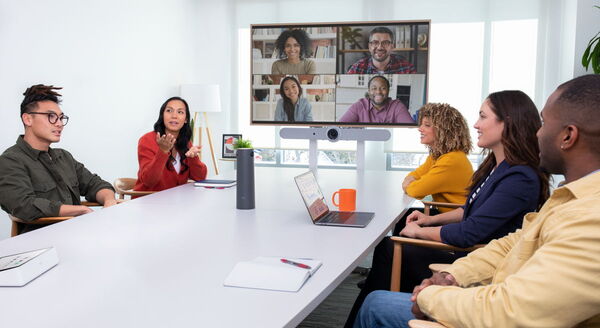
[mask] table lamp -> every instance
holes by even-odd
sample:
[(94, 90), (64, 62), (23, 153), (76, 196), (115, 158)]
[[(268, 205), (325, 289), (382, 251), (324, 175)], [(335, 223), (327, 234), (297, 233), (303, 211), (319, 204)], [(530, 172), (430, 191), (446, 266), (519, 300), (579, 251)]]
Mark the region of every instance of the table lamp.
[(198, 124), (199, 120), (199, 113), (203, 113), (204, 122), (206, 129), (213, 165), (216, 174), (219, 174), (217, 162), (215, 156), (212, 140), (212, 136), (206, 113), (209, 112), (221, 112), (220, 90), (219, 85), (213, 84), (185, 84), (180, 86), (180, 96), (187, 101), (190, 111), (194, 112), (194, 134), (199, 136), (199, 141), (201, 145), (201, 125)]

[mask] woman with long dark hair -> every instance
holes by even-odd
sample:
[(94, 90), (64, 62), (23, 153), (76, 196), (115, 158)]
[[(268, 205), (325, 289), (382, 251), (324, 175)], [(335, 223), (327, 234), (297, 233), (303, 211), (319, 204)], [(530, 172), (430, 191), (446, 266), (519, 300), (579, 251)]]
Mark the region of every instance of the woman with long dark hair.
[(294, 29), (292, 30), (285, 30), (280, 34), (275, 43), (275, 48), (278, 53), (279, 60), (275, 61), (272, 66), (272, 74), (316, 74), (316, 64), (309, 58), (311, 54), (311, 41), (306, 31), (299, 29)]
[(300, 84), (296, 78), (292, 76), (288, 76), (281, 80), (280, 91), (281, 99), (278, 100), (276, 107), (274, 119), (275, 121), (296, 122), (308, 122), (312, 121), (312, 107), (306, 98), (302, 97), (302, 89)]
[[(504, 236), (521, 227), (523, 218), (526, 213), (538, 210), (549, 196), (549, 188), (548, 175), (542, 172), (539, 166), (539, 149), (536, 133), (541, 125), (541, 119), (533, 101), (522, 91), (502, 91), (490, 94), (481, 107), (478, 120), (474, 126), (478, 134), (478, 146), (485, 149), (487, 156), (473, 176), (466, 203), (463, 207), (441, 214), (429, 216), (417, 211), (408, 216), (406, 227), (399, 233), (407, 237), (438, 241), (455, 246), (465, 248), (484, 243)], [(459, 252), (454, 253), (409, 245), (403, 245), (402, 252), (401, 292), (410, 292), (424, 279), (430, 276), (428, 265), (432, 263), (450, 263), (467, 254)], [(375, 249), (372, 268), (364, 286), (356, 301), (345, 326), (351, 327), (358, 311), (369, 292), (376, 290), (388, 290), (390, 285), (393, 242), (386, 237)]]
[(138, 157), (139, 165), (138, 178), (134, 190), (141, 191), (158, 191), (184, 184), (190, 179), (197, 180), (205, 180), (207, 172), (207, 166), (199, 160), (201, 148), (191, 144), (192, 129), (189, 123), (190, 113), (187, 102), (179, 97), (171, 97), (164, 102), (160, 109), (159, 116), (154, 126), (154, 131), (146, 133), (139, 139), (138, 148)]

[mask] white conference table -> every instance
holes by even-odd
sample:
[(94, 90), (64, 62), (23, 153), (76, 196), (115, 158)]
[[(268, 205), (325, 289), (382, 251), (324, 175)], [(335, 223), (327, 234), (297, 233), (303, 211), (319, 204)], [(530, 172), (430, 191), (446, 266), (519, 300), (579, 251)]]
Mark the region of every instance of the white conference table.
[[(0, 256), (54, 245), (61, 259), (58, 265), (24, 287), (16, 288), (0, 288), (0, 305), (3, 327), (292, 327), (297, 325), (329, 295), (391, 228), (397, 218), (414, 200), (402, 193), (401, 184), (405, 172), (366, 172), (358, 175), (355, 170), (319, 170), (318, 179), (328, 204), (332, 193), (339, 188), (357, 188), (357, 210), (376, 212), (373, 221), (364, 229), (313, 225), (293, 180), (293, 176), (303, 173), (306, 169), (274, 168), (256, 168), (256, 210), (236, 210), (236, 188), (222, 189), (197, 188), (189, 184), (144, 197), (12, 238), (0, 241)], [(237, 262), (252, 259), (258, 256), (305, 257), (323, 260), (323, 265), (297, 293), (223, 287), (223, 281)]]

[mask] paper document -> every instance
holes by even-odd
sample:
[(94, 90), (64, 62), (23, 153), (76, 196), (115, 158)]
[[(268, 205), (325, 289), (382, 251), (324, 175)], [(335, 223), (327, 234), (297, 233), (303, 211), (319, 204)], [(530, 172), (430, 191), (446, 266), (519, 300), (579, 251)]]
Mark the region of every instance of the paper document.
[[(274, 257), (258, 257), (251, 261), (245, 261), (237, 263), (224, 282), (224, 286), (284, 291), (297, 292), (304, 284), (322, 265), (322, 261), (296, 258)], [(300, 265), (311, 267), (310, 269), (304, 268), (288, 263), (282, 263), (282, 258)]]

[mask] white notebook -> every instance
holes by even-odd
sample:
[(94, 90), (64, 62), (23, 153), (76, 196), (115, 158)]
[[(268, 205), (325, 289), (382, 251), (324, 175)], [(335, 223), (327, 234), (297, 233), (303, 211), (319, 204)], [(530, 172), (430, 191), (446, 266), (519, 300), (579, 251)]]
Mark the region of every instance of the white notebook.
[(23, 286), (40, 275), (49, 270), (59, 262), (56, 250), (52, 247), (0, 257), (0, 286)]
[(226, 188), (231, 187), (236, 185), (236, 180), (221, 180), (211, 179), (208, 179), (204, 180), (195, 181), (194, 186), (198, 187), (219, 188)]
[(245, 261), (237, 263), (231, 272), (224, 281), (224, 286), (283, 291), (297, 292), (304, 284), (322, 265), (322, 261), (311, 259), (287, 258), (287, 260), (306, 265), (311, 269), (301, 268), (291, 264), (286, 264), (281, 261), (282, 257), (258, 257), (250, 261)]

